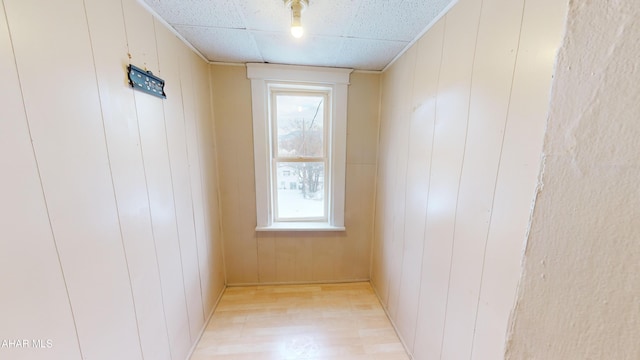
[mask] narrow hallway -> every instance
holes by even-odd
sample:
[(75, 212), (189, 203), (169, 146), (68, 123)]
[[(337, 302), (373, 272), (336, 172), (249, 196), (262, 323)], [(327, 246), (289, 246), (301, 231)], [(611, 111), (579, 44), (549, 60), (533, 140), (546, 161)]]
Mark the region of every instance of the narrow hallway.
[(366, 359), (404, 360), (409, 359), (373, 291), (369, 283), (362, 283), (262, 286), (234, 287), (227, 288), (193, 355), (190, 360), (229, 359), (333, 359), (347, 359), (351, 360)]

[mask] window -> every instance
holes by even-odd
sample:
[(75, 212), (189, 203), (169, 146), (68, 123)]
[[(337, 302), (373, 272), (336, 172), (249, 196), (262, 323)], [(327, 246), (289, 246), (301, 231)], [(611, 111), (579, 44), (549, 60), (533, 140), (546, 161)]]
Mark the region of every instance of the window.
[(247, 75), (251, 80), (252, 92), (256, 197), (257, 231), (305, 230), (336, 231), (344, 230), (344, 200), (346, 141), (347, 86), (351, 70), (264, 64), (247, 64)]
[(325, 107), (327, 107), (330, 91), (314, 91), (310, 89), (291, 91), (285, 86), (273, 85), (269, 87), (271, 95), (270, 99), (273, 155), (271, 172), (277, 179), (274, 184), (284, 180), (294, 178), (298, 185), (295, 189), (273, 188), (273, 209), (275, 222), (292, 221), (318, 221), (327, 222), (327, 195), (328, 187), (324, 186), (324, 178), (329, 175), (325, 132), (327, 120)]

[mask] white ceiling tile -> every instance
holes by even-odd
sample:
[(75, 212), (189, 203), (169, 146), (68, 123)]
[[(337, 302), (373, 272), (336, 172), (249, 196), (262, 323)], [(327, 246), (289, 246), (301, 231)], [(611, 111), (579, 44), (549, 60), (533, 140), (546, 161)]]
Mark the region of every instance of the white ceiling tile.
[(347, 0), (337, 1), (315, 0), (310, 0), (309, 6), (302, 14), (302, 22), (304, 26), (310, 33), (320, 35), (343, 36), (347, 34), (354, 16), (357, 12), (361, 2), (368, 2), (365, 0)]
[(148, 4), (164, 19), (169, 23), (175, 26), (180, 25), (208, 26), (240, 29), (245, 27), (244, 19), (235, 4), (235, 0), (143, 0)]
[[(302, 21), (306, 31), (318, 35), (326, 35), (341, 36), (345, 34), (350, 26), (350, 22), (357, 10), (362, 0), (344, 0), (338, 1), (316, 0), (310, 0), (309, 5), (302, 13)], [(286, 7), (283, 0), (246, 0), (239, 1), (238, 5), (246, 21), (247, 29), (271, 32), (287, 32), (290, 26), (290, 9)]]
[(201, 52), (205, 57), (211, 61), (226, 62), (263, 62), (261, 58), (254, 41), (250, 34), (246, 30), (178, 26), (176, 28), (182, 36)]
[(327, 66), (331, 67), (336, 66), (336, 61), (339, 56), (338, 50), (342, 41), (340, 38), (332, 37), (324, 37), (309, 35), (299, 39), (295, 39), (288, 33), (254, 33), (255, 40), (262, 57), (265, 62), (273, 63), (306, 65)]
[(247, 29), (252, 30), (269, 31), (267, 32), (280, 31), (284, 32), (289, 30), (290, 12), (282, 0), (245, 0), (238, 2), (238, 6), (246, 22)]
[(343, 42), (341, 46), (338, 50), (340, 67), (354, 68), (362, 70), (381, 70), (394, 59), (396, 55), (408, 45), (408, 42), (346, 38)]
[(434, 18), (444, 10), (452, 0), (404, 0), (400, 1), (394, 0), (380, 0), (378, 1), (363, 1), (359, 10), (355, 15), (348, 36), (353, 37), (371, 39), (409, 41), (413, 40)]
[(301, 40), (293, 39), (289, 32), (290, 20), (290, 11), (285, 5), (283, 0), (143, 0), (161, 17), (174, 27), (181, 35), (211, 61), (234, 62), (267, 62), (289, 64), (343, 67), (366, 70), (381, 70), (409, 43), (416, 38), (453, 0), (309, 0), (309, 5), (302, 15), (305, 34)]

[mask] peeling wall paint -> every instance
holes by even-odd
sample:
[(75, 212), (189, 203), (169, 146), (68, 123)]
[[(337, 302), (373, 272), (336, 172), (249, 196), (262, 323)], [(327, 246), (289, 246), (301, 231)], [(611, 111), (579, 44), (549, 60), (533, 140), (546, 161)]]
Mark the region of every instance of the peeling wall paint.
[(635, 0), (604, 1), (571, 1), (566, 36), (559, 54), (547, 133), (544, 148), (545, 167), (541, 180), (544, 185), (537, 198), (525, 257), (524, 270), (506, 353), (507, 359), (640, 359), (640, 245), (637, 238), (640, 231), (640, 192), (637, 185), (640, 175), (640, 126), (639, 115), (640, 49), (640, 4)]

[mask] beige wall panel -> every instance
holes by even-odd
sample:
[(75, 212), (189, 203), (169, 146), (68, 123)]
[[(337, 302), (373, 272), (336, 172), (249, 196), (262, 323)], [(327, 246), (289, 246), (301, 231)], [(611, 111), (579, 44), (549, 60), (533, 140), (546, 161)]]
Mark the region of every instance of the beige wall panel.
[[(30, 127), (54, 234), (56, 238), (76, 323), (83, 356), (98, 359), (127, 358), (131, 359), (142, 358), (128, 270), (122, 242), (110, 173), (90, 43), (83, 3), (79, 1), (5, 1)], [(48, 54), (46, 67), (41, 66), (42, 53)], [(64, 91), (55, 88), (63, 83)]]
[[(371, 258), (371, 280), (374, 290), (384, 305), (386, 303), (387, 287), (388, 285), (384, 254), (384, 235), (390, 225), (387, 222), (383, 221), (389, 198), (388, 192), (383, 191), (388, 181), (382, 170), (388, 162), (385, 155), (388, 149), (387, 133), (388, 123), (385, 119), (385, 101), (382, 100), (380, 121), (379, 150), (378, 165), (376, 169), (374, 215)], [(381, 99), (385, 98), (383, 89), (381, 85)], [(380, 82), (384, 84), (384, 73)]]
[[(395, 149), (392, 145), (393, 123), (393, 103), (397, 101), (394, 92), (386, 90), (394, 88), (393, 81), (398, 78), (395, 74), (399, 71), (397, 67), (392, 67), (381, 76), (381, 100), (378, 163), (376, 178), (376, 201), (375, 208), (373, 249), (372, 256), (372, 279), (375, 285), (374, 287), (384, 306), (388, 305), (389, 274), (390, 258), (389, 243), (393, 233), (393, 206), (395, 198), (391, 190), (395, 182), (395, 173), (389, 170), (395, 165), (393, 161)], [(398, 83), (395, 87), (403, 86)]]
[(192, 205), (194, 214), (197, 257), (199, 264), (202, 302), (205, 318), (212, 312), (225, 286), (224, 262), (222, 252), (222, 237), (220, 232), (217, 167), (209, 73), (209, 65), (203, 61), (200, 57), (185, 46), (181, 45), (179, 55), (181, 86), (183, 99), (185, 128), (187, 143), (187, 151), (189, 166), (190, 176)]
[(416, 47), (411, 47), (398, 62), (398, 68), (403, 69), (398, 75), (393, 87), (387, 90), (394, 93), (397, 99), (394, 103), (394, 109), (391, 114), (393, 123), (392, 132), (391, 146), (395, 148), (393, 162), (395, 166), (393, 187), (391, 191), (394, 199), (392, 209), (393, 232), (389, 242), (388, 253), (390, 257), (390, 277), (387, 307), (391, 317), (395, 319), (397, 315), (398, 307), (403, 259), (403, 251), (405, 239), (405, 233), (407, 170), (409, 146), (409, 134), (410, 128), (412, 95), (417, 53)]
[[(196, 102), (203, 102), (210, 103), (209, 93), (201, 94), (195, 91), (194, 77), (208, 77), (208, 67), (204, 73), (195, 68), (195, 63), (202, 60), (193, 56), (191, 51), (184, 48), (179, 52), (181, 92), (184, 114), (184, 127), (188, 167), (190, 196), (193, 214), (193, 222), (198, 264), (203, 311), (206, 319), (212, 310), (216, 297), (213, 288), (212, 267), (216, 266), (210, 251), (217, 239), (212, 238), (207, 230), (208, 218), (204, 204), (208, 200), (204, 197), (201, 166), (201, 156), (200, 152), (206, 150), (199, 145), (197, 122), (197, 111)], [(207, 185), (216, 188), (217, 181)], [(214, 162), (208, 166), (215, 166)], [(214, 135), (208, 134), (210, 138)], [(222, 266), (221, 262), (217, 266)]]
[[(501, 358), (509, 313), (516, 289), (518, 277), (521, 245), (524, 239), (535, 184), (554, 53), (560, 33), (561, 5), (544, 2), (529, 4), (523, 18), (524, 1), (488, 0), (461, 0), (413, 46), (419, 50), (416, 65), (411, 64), (412, 54), (408, 53), (383, 73), (378, 171), (372, 269), (372, 281), (396, 324), (400, 334), (415, 359)], [(412, 89), (413, 103), (407, 105), (398, 89), (408, 73), (417, 81)], [(403, 130), (402, 106), (412, 112), (407, 142), (395, 141)], [(404, 224), (403, 253), (398, 254), (393, 243), (399, 217)], [(419, 136), (430, 131), (424, 111), (435, 113), (432, 144)], [(396, 179), (401, 156), (407, 156), (406, 185)], [(405, 212), (397, 211), (397, 197), (403, 188), (406, 192)], [(401, 277), (397, 278), (394, 267), (398, 261), (402, 266)], [(542, 32), (543, 22), (552, 21)], [(402, 152), (407, 143), (410, 147), (407, 153)], [(419, 234), (424, 225), (424, 240)], [(398, 296), (397, 313), (394, 296)]]
[(335, 281), (341, 279), (340, 269), (340, 265), (344, 252), (343, 245), (345, 233), (317, 233), (308, 235), (309, 237), (313, 238), (312, 247), (313, 256), (311, 260), (312, 264), (312, 281)]
[(348, 139), (347, 150), (347, 164), (364, 164), (375, 165), (377, 156), (378, 124), (377, 120), (379, 105), (379, 98), (380, 76), (377, 74), (361, 73), (355, 72), (351, 74), (351, 83), (348, 89), (348, 102), (359, 105), (348, 107), (347, 115), (348, 119), (347, 128), (347, 135)]
[(0, 358), (23, 360), (46, 357), (50, 359), (80, 359), (81, 355), (65, 283), (49, 221), (36, 162), (34, 156), (17, 72), (3, 6), (0, 6), (0, 117), (0, 164), (3, 173), (0, 188), (0, 226), (2, 232), (0, 239), (0, 272), (3, 276), (3, 291), (0, 297), (0, 339), (50, 339), (56, 350), (48, 349), (0, 348)]
[[(202, 256), (207, 262), (209, 279), (206, 283), (208, 290), (203, 292), (206, 296), (204, 301), (207, 314), (211, 313), (216, 302), (224, 288), (225, 283), (224, 266), (222, 251), (222, 238), (219, 218), (220, 206), (218, 196), (219, 183), (217, 173), (217, 160), (215, 154), (216, 150), (214, 138), (211, 92), (209, 74), (209, 65), (204, 62), (194, 53), (188, 52), (190, 58), (192, 71), (193, 91), (195, 102), (195, 123), (187, 122), (187, 129), (190, 139), (197, 139), (189, 141), (190, 153), (195, 153), (195, 157), (190, 155), (192, 178), (192, 191), (196, 208), (203, 200), (202, 211), (197, 211), (201, 216), (195, 217), (202, 230), (203, 238), (198, 238), (200, 242), (199, 249), (206, 249), (206, 257)], [(201, 277), (203, 273), (201, 269)]]
[(526, 2), (518, 53), (526, 56), (518, 55), (515, 70), (507, 124), (497, 183), (483, 271), (482, 285), (474, 337), (472, 358), (478, 360), (504, 357), (505, 332), (521, 272), (521, 255), (530, 217), (530, 208), (525, 205), (531, 203), (535, 192), (548, 106), (550, 88), (555, 60), (555, 51), (560, 43), (567, 3), (551, 0), (546, 1)]
[[(12, 311), (4, 320), (12, 326), (8, 335), (0, 325), (2, 339), (22, 338), (52, 340), (53, 349), (38, 349), (7, 355), (13, 359), (31, 358), (160, 359), (185, 358), (204, 322), (203, 298), (210, 311), (224, 286), (224, 273), (219, 232), (217, 188), (207, 65), (158, 23), (134, 0), (104, 2), (90, 0), (40, 2), (3, 0), (0, 24), (1, 68), (2, 116), (12, 120), (2, 123), (2, 134), (9, 137), (0, 145), (11, 158), (0, 160), (20, 182), (12, 185), (13, 177), (5, 176), (1, 188), (13, 189), (6, 204), (13, 204), (11, 213), (0, 217), (7, 238), (29, 237), (12, 247), (14, 257), (3, 262), (19, 273), (9, 281), (23, 281), (21, 274), (28, 276), (29, 290), (12, 292), (18, 296), (0, 297), (1, 307)], [(159, 57), (169, 80), (168, 90), (177, 95), (164, 102), (167, 106), (166, 118), (162, 100), (130, 90), (126, 80), (126, 65), (130, 62), (159, 74), (157, 42), (166, 53)], [(193, 95), (186, 106), (181, 97), (183, 80)], [(192, 317), (190, 325), (183, 282), (187, 284)], [(182, 56), (186, 59), (188, 72), (181, 72)], [(203, 280), (199, 273), (203, 266), (210, 278)], [(192, 195), (192, 183), (197, 184), (200, 194)], [(183, 243), (179, 243), (176, 222), (180, 227)], [(47, 54), (47, 66), (42, 66), (42, 52)], [(208, 284), (206, 297), (201, 289), (204, 280)], [(193, 151), (196, 167), (190, 161), (189, 148)], [(200, 260), (199, 246), (202, 242), (204, 261)], [(190, 179), (195, 168), (197, 181)], [(30, 309), (26, 315), (19, 309)]]
[(174, 94), (163, 101), (165, 129), (169, 154), (169, 161), (177, 227), (180, 252), (191, 335), (192, 339), (196, 339), (204, 323), (204, 316), (195, 232), (192, 199), (191, 194), (186, 142), (184, 110), (181, 88), (180, 66), (179, 59), (182, 43), (164, 27), (155, 22), (160, 72), (160, 76), (166, 81), (165, 92)]
[(433, 141), (438, 81), (441, 63), (444, 22), (440, 21), (434, 25), (426, 35), (415, 45), (417, 49), (417, 59), (414, 78), (411, 121), (408, 140), (409, 148), (407, 173), (405, 223), (405, 240), (403, 252), (402, 275), (400, 282), (400, 294), (398, 312), (395, 321), (408, 347), (412, 350), (414, 341), (417, 315), (420, 298), (420, 291), (424, 236), (429, 187), (429, 182)]
[[(382, 264), (382, 249), (383, 251), (382, 236), (385, 228), (385, 224), (382, 219), (385, 200), (377, 190), (381, 188), (385, 183), (385, 179), (378, 173), (376, 168), (373, 174), (375, 180), (374, 185), (373, 208), (373, 226), (371, 226), (372, 233), (370, 237), (371, 241), (370, 260), (370, 280), (377, 285), (375, 290), (381, 298), (387, 294), (386, 287), (385, 275)], [(377, 166), (382, 163), (386, 163), (386, 160), (382, 154), (386, 154), (387, 142), (382, 136), (382, 129), (386, 127), (388, 123), (385, 117), (379, 114), (378, 133), (376, 136), (377, 150), (378, 155), (376, 161)], [(381, 91), (381, 87), (383, 76), (378, 76), (378, 95), (379, 103), (378, 111), (381, 105), (386, 99)], [(353, 151), (348, 147), (347, 151)], [(347, 215), (350, 209), (346, 209)], [(383, 106), (382, 109), (387, 109)]]
[(227, 281), (232, 284), (237, 283), (258, 283), (257, 248), (255, 233), (255, 191), (253, 165), (251, 102), (250, 82), (246, 77), (246, 68), (242, 66), (212, 66), (213, 101), (214, 105), (216, 136), (220, 174), (220, 183), (222, 222), (225, 239), (225, 257), (227, 272)]
[[(221, 231), (221, 205), (219, 193), (219, 173), (216, 155), (218, 150), (215, 142), (214, 131), (214, 117), (212, 109), (210, 77), (203, 75), (211, 73), (209, 65), (197, 59), (196, 65), (198, 73), (202, 75), (195, 78), (196, 92), (202, 100), (198, 102), (199, 133), (203, 149), (202, 166), (206, 171), (206, 177), (204, 181), (207, 199), (206, 213), (208, 217), (207, 226), (211, 240), (212, 272), (212, 287), (215, 295), (212, 300), (217, 300), (224, 288), (226, 281), (225, 274), (223, 248), (223, 239)], [(208, 100), (204, 102), (204, 95)]]
[[(344, 250), (340, 273), (343, 279), (369, 279), (370, 275), (371, 247), (373, 229), (372, 225), (375, 185), (374, 181), (376, 170), (375, 164), (347, 164), (346, 175), (346, 201), (345, 214), (346, 238), (342, 239)], [(370, 118), (367, 126), (372, 126)]]
[(427, 208), (420, 302), (416, 330), (414, 353), (417, 359), (440, 358), (446, 307), (449, 275), (451, 261), (456, 207), (467, 127), (469, 95), (477, 26), (480, 14), (480, 1), (460, 1), (444, 18), (444, 35), (442, 53), (442, 63), (439, 80), (429, 194), (429, 202)]
[(163, 123), (163, 114), (161, 100), (153, 98), (146, 94), (135, 93), (140, 125), (141, 143), (147, 176), (147, 183), (151, 208), (151, 214), (163, 288), (165, 311), (168, 325), (172, 354), (178, 357), (185, 355), (191, 344), (189, 320), (187, 310), (186, 298), (178, 235), (175, 219), (175, 210), (173, 201), (166, 141), (164, 127), (158, 129), (158, 125)]
[[(383, 288), (385, 275), (382, 265), (382, 256), (383, 246), (381, 240), (381, 235), (383, 232), (384, 224), (381, 220), (379, 207), (382, 203), (379, 198), (380, 193), (376, 191), (375, 201), (374, 224), (373, 228), (371, 251), (370, 280), (377, 295), (381, 300), (386, 292), (386, 288)], [(379, 185), (379, 181), (376, 181), (376, 190)]]
[(501, 154), (517, 48), (524, 1), (502, 0), (484, 0), (482, 7), (474, 60), (467, 137), (456, 214), (455, 232), (442, 355), (444, 359), (470, 358), (471, 354), (488, 228), (490, 222), (499, 161)]
[(272, 283), (277, 282), (276, 263), (276, 234), (273, 232), (261, 232), (257, 234), (258, 258), (260, 259), (259, 264), (259, 282)]
[[(194, 63), (201, 60), (191, 56), (192, 52), (183, 47), (179, 53), (179, 59), (180, 87), (184, 118), (184, 128), (186, 159), (187, 169), (183, 169), (188, 174), (189, 200), (192, 206), (194, 235), (200, 284), (203, 313), (206, 320), (212, 309), (211, 286), (212, 288), (211, 268), (214, 264), (211, 255), (211, 248), (215, 240), (210, 238), (207, 229), (208, 217), (204, 205), (207, 200), (204, 196), (202, 186), (201, 156), (200, 152), (205, 150), (200, 144), (197, 126), (197, 112), (196, 103), (204, 101), (210, 104), (210, 98), (208, 92), (204, 94), (197, 93), (195, 89), (194, 77), (199, 76), (208, 78), (208, 67), (204, 73), (199, 73)], [(217, 181), (207, 186), (217, 187)], [(214, 135), (208, 134), (210, 138)], [(208, 166), (215, 166), (214, 163)]]
[[(164, 122), (163, 100), (141, 92), (134, 92), (140, 133), (140, 142), (146, 175), (151, 215), (162, 285), (164, 306), (169, 335), (172, 358), (185, 357), (191, 346), (190, 329), (188, 316), (179, 242), (177, 230), (166, 133)], [(146, 66), (156, 74), (159, 74), (154, 24), (152, 16), (146, 12), (134, 1), (125, 1), (124, 6), (125, 19), (132, 64), (142, 67)]]
[(122, 7), (120, 2), (107, 2), (91, 0), (85, 2), (95, 62), (111, 169), (125, 249), (128, 259), (143, 356), (148, 358), (161, 359), (170, 359), (169, 342), (165, 320), (161, 285), (151, 224), (144, 169), (139, 143), (139, 134), (133, 92), (125, 80), (126, 66), (129, 60)]
[(276, 233), (275, 242), (275, 248), (276, 276), (277, 282), (300, 282), (311, 278), (312, 272), (312, 263), (308, 260), (312, 258), (312, 246), (311, 239), (307, 238), (304, 233), (299, 233), (291, 232), (289, 233)]
[(229, 284), (268, 282), (343, 281), (369, 278), (370, 245), (374, 175), (371, 151), (375, 152), (377, 129), (377, 104), (379, 97), (378, 89), (374, 87), (378, 84), (378, 74), (354, 74), (351, 80), (350, 97), (348, 112), (349, 116), (347, 145), (350, 162), (347, 168), (346, 220), (347, 232), (281, 232), (270, 234), (255, 233), (255, 190), (252, 142), (251, 93), (245, 67), (213, 65), (211, 69), (215, 118), (215, 128), (219, 157), (222, 221), (228, 280)]
[(404, 101), (409, 102), (406, 90), (407, 82), (411, 75), (411, 70), (403, 67), (392, 67), (383, 75), (381, 83), (381, 93), (382, 111), (380, 119), (380, 136), (379, 143), (380, 149), (378, 159), (379, 163), (377, 175), (376, 216), (376, 223), (384, 224), (376, 234), (380, 249), (379, 253), (380, 259), (374, 259), (374, 264), (379, 264), (382, 270), (377, 286), (377, 291), (380, 296), (384, 306), (388, 308), (391, 285), (400, 278), (393, 277), (394, 262), (401, 262), (397, 255), (401, 253), (400, 245), (395, 242), (396, 219), (395, 212), (398, 200), (396, 192), (398, 156), (398, 137), (399, 119), (398, 111), (399, 103)]

